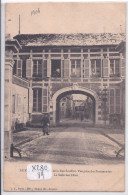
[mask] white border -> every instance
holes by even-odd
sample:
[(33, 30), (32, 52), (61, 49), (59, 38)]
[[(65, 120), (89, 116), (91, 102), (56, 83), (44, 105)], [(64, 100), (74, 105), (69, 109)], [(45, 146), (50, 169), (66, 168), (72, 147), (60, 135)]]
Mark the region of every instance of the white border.
[(120, 1), (122, 0), (98, 0), (100, 1), (96, 0), (79, 0), (81, 1), (77, 0), (61, 0), (63, 1), (59, 0), (37, 0), (39, 1), (31, 0), (1, 0), (2, 3), (16, 3), (20, 2), (18, 3), (31, 2), (37, 2), (35, 3), (42, 2), (96, 2), (101, 3), (99, 2), (103, 3), (101, 2), (105, 3), (108, 2), (112, 3), (113, 2), (118, 2), (116, 3), (120, 2), (118, 3), (127, 2), (128, 2), (128, 1), (124, 0)]

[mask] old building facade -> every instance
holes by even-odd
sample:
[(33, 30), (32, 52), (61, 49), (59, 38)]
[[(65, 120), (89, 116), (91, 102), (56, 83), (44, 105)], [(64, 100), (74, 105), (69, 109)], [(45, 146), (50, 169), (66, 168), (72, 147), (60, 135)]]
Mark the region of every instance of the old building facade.
[[(115, 113), (119, 117), (121, 122), (124, 120), (124, 100), (122, 100), (122, 91), (124, 90), (125, 78), (125, 52), (120, 49), (120, 48), (124, 47), (125, 34), (105, 34), (46, 34), (28, 35), (22, 34), (15, 36), (13, 40), (19, 44), (19, 50), (13, 52), (13, 59), (14, 63), (13, 68), (12, 106), (13, 104), (12, 116), (14, 123), (17, 117), (19, 121), (24, 123), (29, 120), (34, 123), (39, 123), (43, 113), (49, 113), (51, 124), (55, 125), (59, 114), (59, 103), (62, 97), (73, 94), (83, 94), (89, 97), (93, 100), (93, 116), (95, 124), (104, 124), (102, 100), (99, 93), (105, 89), (107, 92), (106, 96), (107, 114), (107, 123), (110, 123), (110, 119)], [(17, 115), (18, 109), (16, 112), (16, 102), (19, 102), (19, 112), (26, 113), (24, 116)], [(22, 91), (22, 95), (14, 93), (18, 91)], [(21, 89), (23, 86), (24, 90)]]
[[(28, 121), (32, 123), (40, 123), (41, 118), (43, 113), (49, 113), (51, 125), (56, 125), (61, 117), (59, 117), (60, 111), (60, 101), (66, 96), (74, 94), (82, 94), (90, 97), (93, 103), (92, 113), (93, 123), (96, 124), (104, 124), (104, 120), (108, 124), (113, 123), (113, 119), (116, 115), (116, 119), (121, 125), (125, 125), (125, 57), (125, 34), (116, 34), (106, 33), (104, 34), (36, 34), (32, 35), (22, 34), (17, 35), (13, 39), (7, 38), (6, 42), (5, 63), (5, 141), (6, 143), (10, 143), (12, 132), (15, 128), (16, 122), (24, 124)], [(5, 152), (9, 153), (9, 146), (6, 144)]]

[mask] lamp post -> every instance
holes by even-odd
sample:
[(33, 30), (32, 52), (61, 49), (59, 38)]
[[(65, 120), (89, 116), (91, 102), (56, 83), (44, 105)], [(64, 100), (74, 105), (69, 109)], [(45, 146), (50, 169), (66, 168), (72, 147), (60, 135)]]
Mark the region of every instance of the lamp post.
[(105, 88), (101, 88), (98, 93), (99, 97), (99, 98), (101, 101), (101, 108), (103, 116), (104, 124), (106, 127), (107, 116), (108, 112), (107, 107), (108, 91), (107, 87), (103, 87)]

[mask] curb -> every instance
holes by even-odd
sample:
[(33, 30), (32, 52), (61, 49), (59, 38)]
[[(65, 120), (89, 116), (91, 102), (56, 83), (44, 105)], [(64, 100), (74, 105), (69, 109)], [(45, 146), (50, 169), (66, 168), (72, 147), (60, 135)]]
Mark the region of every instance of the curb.
[(28, 138), (22, 141), (15, 144), (13, 145), (16, 147), (17, 147), (28, 142), (30, 142), (37, 138), (41, 136), (40, 134), (39, 136), (37, 136), (33, 138)]

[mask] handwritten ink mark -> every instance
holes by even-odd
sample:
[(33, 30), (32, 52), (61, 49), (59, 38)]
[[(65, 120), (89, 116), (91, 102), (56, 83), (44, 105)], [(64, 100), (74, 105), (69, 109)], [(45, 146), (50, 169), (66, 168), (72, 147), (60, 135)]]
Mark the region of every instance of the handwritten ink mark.
[(33, 16), (39, 14), (40, 14), (40, 9), (39, 8), (35, 10), (32, 10), (31, 12), (31, 16)]

